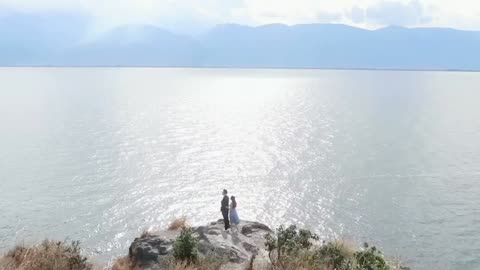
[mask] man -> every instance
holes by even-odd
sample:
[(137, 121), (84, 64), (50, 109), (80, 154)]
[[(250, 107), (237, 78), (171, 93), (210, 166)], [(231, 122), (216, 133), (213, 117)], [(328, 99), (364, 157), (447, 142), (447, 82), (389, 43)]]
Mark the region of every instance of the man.
[(224, 220), (225, 230), (227, 230), (230, 228), (229, 219), (229, 197), (227, 196), (228, 192), (226, 189), (224, 189), (222, 195), (223, 193), (223, 198), (221, 202), (221, 210), (223, 217)]

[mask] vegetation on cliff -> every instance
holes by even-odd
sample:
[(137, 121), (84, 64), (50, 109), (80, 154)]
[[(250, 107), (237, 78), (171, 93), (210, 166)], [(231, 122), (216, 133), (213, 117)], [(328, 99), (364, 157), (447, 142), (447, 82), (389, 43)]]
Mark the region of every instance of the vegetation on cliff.
[[(288, 227), (282, 225), (277, 229), (275, 234), (269, 234), (265, 235), (265, 246), (268, 252), (269, 264), (263, 268), (254, 268), (253, 263), (250, 264), (244, 269), (249, 270), (360, 270), (385, 270), (408, 269), (403, 267), (389, 264), (382, 253), (375, 246), (370, 247), (366, 242), (362, 249), (356, 250), (339, 241), (325, 242), (319, 243), (319, 236), (308, 230), (300, 229), (293, 225)], [(175, 252), (176, 263), (173, 264), (175, 270), (182, 269), (213, 270), (217, 270), (221, 268), (218, 259), (210, 261), (210, 264), (205, 264), (205, 260), (199, 263), (191, 258), (197, 258), (196, 248), (197, 242), (191, 229), (184, 229), (181, 234), (176, 240), (175, 247), (188, 247), (180, 253)]]
[(70, 243), (46, 240), (40, 244), (29, 247), (17, 246), (0, 258), (0, 270), (93, 270), (93, 264), (89, 262), (88, 258), (81, 254), (80, 243), (76, 241)]
[[(365, 244), (362, 248), (353, 248), (340, 241), (320, 241), (319, 236), (308, 230), (299, 229), (295, 226), (280, 226), (274, 233), (264, 225), (259, 223), (245, 223), (239, 235), (235, 236), (231, 232), (231, 237), (236, 239), (234, 245), (228, 243), (224, 235), (215, 233), (222, 227), (215, 222), (208, 226), (193, 228), (187, 227), (184, 221), (176, 221), (178, 226), (174, 226), (179, 232), (175, 239), (167, 240), (149, 233), (143, 233), (140, 238), (135, 239), (128, 256), (120, 258), (109, 268), (98, 267), (94, 269), (129, 270), (154, 269), (177, 270), (293, 270), (394, 270), (409, 269), (390, 263), (376, 247)], [(0, 258), (0, 270), (93, 270), (94, 266), (87, 258), (81, 254), (79, 242), (66, 243), (45, 240), (42, 244), (29, 247), (17, 246)], [(259, 243), (251, 241), (252, 237), (265, 237), (259, 244), (249, 246), (249, 243)], [(237, 248), (245, 247), (250, 253), (246, 258)], [(224, 242), (215, 242), (215, 239), (225, 239)], [(204, 241), (208, 242), (206, 251)], [(138, 240), (145, 240), (139, 242), (135, 245)], [(152, 243), (159, 246), (151, 246)], [(148, 265), (144, 263), (155, 263)]]
[(270, 234), (266, 235), (266, 247), (268, 251), (270, 263), (270, 267), (275, 270), (285, 270), (296, 269), (311, 270), (315, 269), (320, 270), (328, 270), (332, 269), (339, 270), (387, 270), (402, 269), (388, 263), (383, 254), (375, 247), (370, 247), (365, 243), (363, 248), (356, 250), (339, 241), (325, 242), (319, 243), (319, 237), (308, 230), (298, 229), (293, 225), (288, 227), (281, 226), (276, 230), (276, 234)]

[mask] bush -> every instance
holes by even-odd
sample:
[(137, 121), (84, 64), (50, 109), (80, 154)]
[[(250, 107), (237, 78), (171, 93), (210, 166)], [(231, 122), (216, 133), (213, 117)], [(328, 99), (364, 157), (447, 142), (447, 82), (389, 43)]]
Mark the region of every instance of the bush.
[(338, 241), (331, 242), (325, 243), (314, 251), (314, 258), (317, 263), (325, 266), (329, 269), (345, 270), (356, 269), (356, 264), (354, 258), (354, 252), (343, 243)]
[[(271, 268), (275, 270), (329, 270), (333, 269), (338, 270), (387, 270), (399, 268), (391, 267), (384, 258), (383, 254), (374, 247), (370, 247), (366, 243), (363, 250), (356, 251), (347, 246), (343, 243), (338, 241), (326, 242), (315, 244), (319, 237), (307, 230), (298, 230), (294, 225), (287, 228), (280, 226), (276, 231), (275, 235), (270, 234), (266, 236), (266, 247), (269, 253)], [(398, 269), (407, 269), (401, 267)]]
[(18, 246), (8, 252), (0, 261), (0, 269), (5, 270), (92, 270), (93, 268), (92, 264), (88, 262), (87, 258), (81, 255), (80, 242), (76, 241), (69, 243), (45, 240), (42, 244), (31, 247)]
[(375, 246), (369, 247), (366, 242), (364, 245), (364, 250), (356, 252), (354, 255), (356, 260), (358, 264), (358, 270), (389, 270), (390, 268), (384, 258), (382, 253), (377, 250)]
[(187, 221), (186, 217), (180, 217), (182, 218), (178, 218), (174, 219), (170, 224), (169, 223), (168, 230), (178, 230), (178, 229), (187, 227), (186, 222)]
[(265, 237), (266, 242), (265, 244), (271, 260), (274, 260), (273, 255), (275, 251), (277, 254), (276, 260), (281, 260), (282, 256), (291, 255), (298, 252), (302, 250), (308, 249), (312, 246), (312, 242), (319, 239), (317, 235), (314, 234), (307, 230), (302, 229), (298, 230), (294, 224), (286, 228), (283, 225), (276, 229), (276, 235), (268, 234)]
[(198, 249), (197, 251), (198, 240), (193, 234), (193, 229), (184, 227), (179, 235), (176, 239), (174, 245), (174, 256), (176, 260), (185, 261), (190, 263), (196, 261), (198, 256)]

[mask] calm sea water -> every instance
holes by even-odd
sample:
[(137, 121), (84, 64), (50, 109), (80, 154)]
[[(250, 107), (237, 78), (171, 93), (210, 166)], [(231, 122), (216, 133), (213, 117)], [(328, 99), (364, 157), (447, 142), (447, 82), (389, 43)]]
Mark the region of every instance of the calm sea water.
[(0, 249), (4, 251), (16, 243), (29, 243), (46, 238), (81, 240), (88, 253), (106, 262), (113, 256), (126, 254), (131, 240), (146, 228), (164, 228), (173, 217), (185, 215), (196, 225), (220, 218), (219, 205), (223, 187), (238, 197), (240, 218), (261, 221), (273, 226), (283, 223), (295, 223), (313, 229), (325, 238), (340, 237), (349, 241), (374, 243), (388, 254), (405, 262), (414, 269), (480, 269), (480, 74), (435, 72), (189, 69), (26, 68), (2, 68), (0, 74)]

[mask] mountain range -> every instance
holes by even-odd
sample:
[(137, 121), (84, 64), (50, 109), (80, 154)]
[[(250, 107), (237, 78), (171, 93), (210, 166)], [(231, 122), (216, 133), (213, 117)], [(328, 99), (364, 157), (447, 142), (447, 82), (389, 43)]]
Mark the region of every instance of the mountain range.
[(89, 38), (85, 38), (89, 28), (88, 20), (79, 18), (40, 15), (10, 16), (0, 14), (0, 66), (163, 66), (182, 67), (238, 67), (371, 69), (472, 70), (480, 70), (480, 32), (440, 28), (408, 28), (392, 26), (374, 30), (368, 30), (340, 24), (307, 24), (295, 25), (271, 24), (254, 27), (234, 24), (217, 25), (205, 33), (194, 36), (179, 35), (153, 25), (127, 25), (118, 27)]

